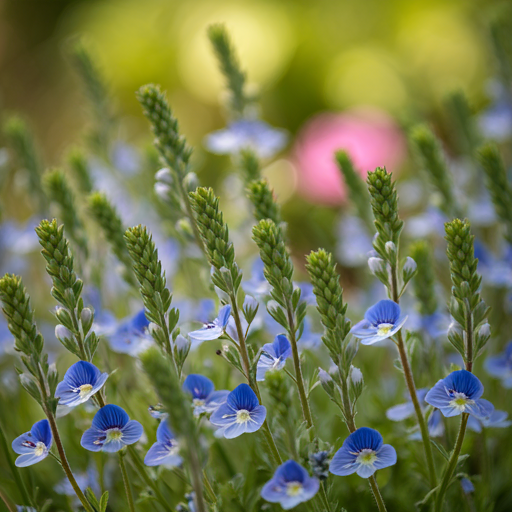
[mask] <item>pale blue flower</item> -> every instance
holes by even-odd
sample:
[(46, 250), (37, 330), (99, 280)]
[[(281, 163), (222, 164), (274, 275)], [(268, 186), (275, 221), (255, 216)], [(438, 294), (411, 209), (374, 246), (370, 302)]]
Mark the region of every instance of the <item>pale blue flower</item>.
[(101, 451), (108, 452), (116, 452), (122, 449), (124, 446), (136, 443), (142, 435), (143, 431), (142, 425), (137, 420), (130, 420), (129, 416), (120, 406), (109, 404), (101, 408), (95, 415), (92, 422), (91, 428), (85, 431), (81, 439), (81, 444), (85, 449), (95, 452)]
[(259, 156), (263, 158), (268, 158), (273, 156), (286, 146), (288, 138), (286, 131), (281, 129), (277, 129), (260, 120), (241, 119), (230, 123), (227, 128), (216, 131), (208, 135), (205, 140), (205, 146), (211, 152), (217, 154), (227, 154), (236, 155), (245, 149), (252, 149)]
[(183, 460), (179, 454), (179, 447), (175, 438), (168, 425), (167, 419), (163, 419), (158, 427), (156, 435), (158, 440), (151, 446), (145, 457), (144, 462), (147, 466), (156, 466), (163, 465), (171, 467), (180, 466)]
[(261, 381), (265, 380), (265, 374), (270, 370), (281, 370), (285, 365), (287, 358), (291, 357), (292, 351), (290, 343), (286, 336), (282, 334), (275, 337), (274, 343), (268, 343), (263, 346), (263, 350), (257, 364), (257, 372), (256, 377), (257, 381)]
[(484, 399), (480, 398), (483, 394), (484, 388), (478, 378), (471, 373), (465, 370), (461, 370), (453, 372), (444, 379), (439, 380), (437, 384), (428, 392), (425, 398), (426, 402), (439, 409), (445, 417), (452, 417), (463, 413), (468, 413), (479, 419), (484, 418), (492, 414), (494, 407), (491, 403)]
[(189, 337), (194, 341), (200, 343), (207, 340), (213, 340), (217, 339), (224, 334), (230, 318), (231, 312), (231, 305), (225, 305), (220, 309), (217, 317), (210, 323), (205, 323), (202, 329), (196, 330), (188, 333)]
[(197, 374), (191, 374), (186, 377), (182, 388), (192, 396), (192, 404), (194, 408), (194, 415), (199, 416), (204, 413), (208, 414), (214, 412), (218, 407), (226, 402), (229, 391), (223, 390), (215, 391), (213, 382), (205, 376)]
[(261, 497), (265, 500), (272, 503), (279, 503), (283, 509), (288, 510), (303, 502), (310, 500), (318, 492), (320, 484), (318, 479), (310, 476), (306, 470), (299, 464), (293, 460), (289, 460), (278, 467), (273, 476), (263, 487), (261, 491)]
[(66, 373), (63, 380), (58, 384), (54, 395), (59, 398), (59, 405), (64, 405), (72, 408), (85, 402), (103, 387), (108, 377), (108, 373), (101, 373), (99, 369), (91, 363), (84, 361), (78, 361), (69, 368)]
[(363, 427), (353, 432), (344, 442), (341, 448), (337, 451), (332, 460), (330, 466), (330, 472), (336, 475), (344, 476), (356, 473), (363, 478), (368, 478), (374, 474), (376, 470), (382, 469), (395, 464), (397, 460), (396, 450), (390, 445), (383, 444), (383, 438), (379, 432), (371, 428)]
[(512, 341), (506, 345), (505, 349), (502, 353), (495, 356), (491, 356), (486, 359), (484, 366), (487, 372), (494, 377), (499, 378), (502, 382), (503, 387), (510, 390), (512, 387)]
[(27, 432), (16, 438), (12, 443), (12, 448), (14, 452), (20, 455), (15, 462), (16, 467), (26, 467), (38, 463), (47, 457), (49, 453), (52, 444), (53, 438), (50, 425), (47, 419), (43, 419), (34, 424), (29, 432)]
[(471, 430), (478, 433), (482, 432), (482, 428), (506, 428), (512, 425), (512, 421), (508, 420), (508, 412), (499, 410), (494, 410), (490, 416), (483, 418), (478, 419), (472, 416), (471, 415), (468, 419), (467, 427)]
[(144, 309), (133, 316), (125, 319), (119, 323), (115, 331), (110, 335), (109, 340), (111, 348), (116, 352), (128, 354), (132, 356), (136, 356), (147, 349), (153, 340), (148, 330), (149, 325), (149, 321), (146, 317)]
[(266, 417), (266, 408), (259, 404), (258, 398), (254, 392), (246, 383), (241, 384), (227, 396), (226, 402), (213, 412), (210, 418), (210, 422), (214, 425), (222, 429), (222, 434), (225, 438), (229, 439), (237, 437), (245, 433), (252, 433), (260, 429), (264, 422)]
[(401, 316), (400, 306), (393, 301), (385, 299), (380, 301), (366, 311), (364, 319), (352, 327), (350, 333), (357, 338), (362, 339), (361, 343), (365, 345), (370, 345), (391, 337), (402, 328), (407, 319), (407, 316)]

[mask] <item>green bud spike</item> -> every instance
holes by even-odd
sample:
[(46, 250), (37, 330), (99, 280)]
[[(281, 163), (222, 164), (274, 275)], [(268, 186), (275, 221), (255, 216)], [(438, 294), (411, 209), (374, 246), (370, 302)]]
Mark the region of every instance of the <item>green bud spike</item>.
[(152, 130), (155, 136), (155, 144), (164, 162), (175, 171), (181, 181), (188, 172), (187, 166), (192, 152), (192, 150), (187, 144), (186, 140), (179, 132), (178, 121), (173, 115), (165, 96), (157, 85), (149, 84), (140, 88), (136, 95), (143, 109), (145, 115), (151, 124)]
[(67, 154), (67, 160), (78, 189), (82, 194), (90, 194), (93, 189), (93, 183), (88, 162), (84, 152), (78, 148), (74, 148)]
[(245, 184), (252, 181), (261, 179), (261, 169), (259, 160), (256, 154), (253, 150), (247, 148), (240, 151), (240, 166), (242, 170), (244, 177)]
[(386, 247), (386, 242), (391, 241), (396, 246), (398, 245), (399, 237), (403, 227), (403, 222), (398, 215), (398, 199), (395, 184), (392, 180), (392, 173), (388, 173), (385, 168), (378, 168), (374, 171), (368, 173), (367, 180), (368, 189), (371, 197), (371, 204), (375, 221), (374, 220), (378, 235), (374, 242), (374, 246), (379, 255), (386, 260), (390, 260), (389, 252)]
[(446, 102), (447, 108), (454, 131), (457, 144), (461, 153), (470, 156), (472, 155), (479, 142), (477, 133), (472, 113), (466, 95), (461, 91), (455, 91), (448, 95)]
[(37, 151), (33, 135), (24, 120), (17, 116), (8, 118), (4, 125), (4, 132), (8, 141), (14, 152), (19, 163), (26, 171), (28, 175), (31, 193), (38, 203), (39, 212), (46, 212), (47, 206), (47, 200), (41, 182), (41, 177), (43, 172), (43, 168)]
[[(449, 308), (451, 314), (465, 332), (464, 338), (453, 329), (449, 338), (453, 345), (458, 348), (465, 361), (467, 370), (472, 372), (472, 365), (484, 347), (490, 336), (490, 332), (484, 336), (475, 336), (479, 329), (486, 323), (489, 310), (481, 299), (479, 291), (481, 283), (481, 278), (477, 272), (477, 265), (478, 261), (474, 256), (474, 237), (471, 233), (470, 223), (466, 220), (455, 219), (445, 224), (446, 239), (448, 243), (447, 254), (450, 264), (450, 269), (452, 284), (452, 300)], [(460, 350), (463, 342), (464, 348), (463, 352)]]
[(281, 222), (280, 209), (275, 200), (273, 193), (270, 189), (267, 180), (259, 180), (257, 181), (251, 181), (247, 187), (247, 194), (254, 208), (254, 216), (257, 221), (265, 219), (271, 219), (278, 227)]
[(417, 272), (413, 279), (413, 285), (414, 293), (418, 302), (419, 312), (424, 316), (430, 316), (436, 312), (438, 303), (435, 291), (435, 283), (434, 262), (429, 244), (425, 240), (420, 240), (411, 245), (410, 250), (410, 254), (417, 265)]
[(185, 396), (178, 376), (166, 359), (162, 357), (157, 350), (153, 348), (141, 354), (141, 360), (145, 371), (152, 383), (165, 409), (170, 412), (168, 419), (162, 421), (169, 421), (172, 431), (176, 434), (178, 441), (184, 452), (184, 459), (188, 465), (195, 494), (195, 502), (198, 512), (206, 512), (207, 508), (204, 501), (201, 464), (205, 456), (199, 440), (198, 424), (194, 419), (189, 398)]
[(504, 224), (506, 228), (506, 234), (505, 236), (509, 243), (512, 243), (512, 189), (507, 176), (507, 172), (501, 156), (497, 147), (493, 144), (487, 144), (479, 148), (478, 153), (478, 159), (486, 175), (486, 185), (490, 193), (497, 215)]
[(68, 181), (63, 171), (59, 169), (54, 169), (45, 173), (43, 177), (44, 185), (50, 200), (58, 205), (60, 217), (64, 224), (71, 240), (82, 250), (85, 256), (87, 256), (87, 242), (84, 225), (79, 217), (75, 207), (75, 200), (74, 195), (68, 183)]
[(459, 210), (454, 197), (453, 190), (453, 185), (450, 172), (447, 166), (440, 142), (427, 125), (418, 125), (411, 130), (410, 139), (421, 167), (425, 170), (429, 177), (432, 184), (441, 195), (443, 199), (439, 206), (442, 211), (448, 216), (456, 215)]
[(123, 273), (124, 279), (132, 286), (136, 285), (132, 270), (132, 261), (128, 252), (124, 239), (125, 228), (115, 207), (111, 204), (106, 195), (100, 192), (94, 192), (88, 198), (88, 208), (91, 215), (96, 222), (101, 228), (105, 238), (111, 246), (112, 250), (125, 269)]
[(355, 169), (352, 160), (346, 151), (339, 151), (335, 154), (339, 169), (343, 175), (346, 184), (350, 192), (350, 199), (354, 204), (360, 217), (368, 228), (369, 233), (374, 234), (374, 226), (368, 200), (368, 192), (364, 182), (361, 176)]
[(244, 109), (248, 102), (244, 89), (246, 78), (245, 73), (241, 71), (239, 62), (227, 31), (224, 25), (220, 24), (215, 24), (208, 27), (208, 36), (211, 42), (219, 63), (220, 68), (226, 80), (227, 86), (230, 92), (230, 107), (234, 114), (243, 118)]

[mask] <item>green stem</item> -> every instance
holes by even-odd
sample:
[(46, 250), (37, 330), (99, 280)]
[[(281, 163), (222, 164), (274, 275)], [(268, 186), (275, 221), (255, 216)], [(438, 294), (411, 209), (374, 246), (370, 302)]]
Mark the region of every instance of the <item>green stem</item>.
[[(429, 477), (432, 488), (436, 487), (437, 483), (437, 479), (432, 450), (428, 428), (417, 395), (414, 378), (406, 350), (402, 335), (401, 329), (396, 336), (398, 349), (406, 384), (412, 401), (420, 429), (429, 473)], [(395, 303), (399, 304), (397, 269), (397, 261), (391, 267), (391, 284), (392, 298)]]
[(128, 503), (130, 512), (135, 512), (135, 508), (133, 498), (132, 492), (130, 484), (128, 477), (124, 460), (124, 455), (119, 451), (119, 463), (123, 479), (123, 482)]
[[(350, 432), (352, 433), (356, 431), (356, 426), (353, 409), (349, 397), (349, 392), (347, 383), (347, 379), (343, 376), (340, 370), (340, 378), (342, 385), (343, 414), (346, 420), (347, 426)], [(374, 474), (369, 479), (370, 486), (380, 512), (387, 512), (387, 510)]]
[(164, 497), (158, 488), (156, 484), (148, 475), (134, 447), (130, 446), (128, 449), (134, 467), (141, 478), (146, 484), (154, 492), (157, 499), (164, 509), (168, 510), (172, 512), (172, 508), (169, 506), (168, 501)]
[(35, 504), (33, 500), (29, 494), (25, 484), (20, 474), (18, 469), (15, 465), (12, 459), (6, 438), (1, 423), (0, 425), (0, 443), (4, 452), (5, 457), (17, 486), (20, 493), (23, 499), (24, 503), (28, 504), (35, 508)]
[(332, 512), (332, 509), (329, 502), (325, 488), (324, 482), (321, 482), (320, 489), (320, 497), (327, 512)]
[(54, 441), (58, 451), (62, 467), (75, 493), (87, 512), (94, 512), (94, 511), (76, 481), (73, 475), (67, 459), (56, 423), (54, 416), (51, 412), (47, 412), (47, 416), (49, 421)]
[(306, 422), (307, 427), (310, 432), (310, 438), (313, 434), (314, 425), (308, 400), (305, 390), (300, 360), (300, 356), (298, 350), (296, 337), (294, 316), (292, 307), (288, 300), (287, 307), (287, 312), (289, 327), (288, 335), (289, 334), (295, 372), (295, 376), (297, 388), (299, 395), (304, 419)]
[[(230, 298), (232, 307), (232, 313), (235, 323), (239, 340), (239, 345), (244, 371), (249, 384), (255, 393), (261, 405), (262, 402), (260, 391), (257, 382), (251, 377), (250, 368), (250, 363), (243, 329), (237, 303), (236, 298), (233, 293)], [(282, 464), (282, 459), (274, 439), (267, 420), (265, 419), (262, 430), (265, 437), (271, 453), (277, 465)]]
[(467, 422), (469, 417), (469, 413), (463, 413), (462, 416), (459, 430), (455, 446), (447, 466), (437, 493), (435, 505), (435, 512), (442, 512), (444, 499), (445, 494), (454, 472), (457, 465), (465, 434)]
[(9, 512), (16, 512), (16, 507), (6, 495), (0, 487), (0, 499), (3, 501), (7, 508)]
[(203, 480), (205, 488), (209, 496), (209, 498), (211, 502), (214, 506), (215, 507), (217, 503), (217, 499), (213, 488), (211, 484), (207, 475), (206, 471), (203, 469)]

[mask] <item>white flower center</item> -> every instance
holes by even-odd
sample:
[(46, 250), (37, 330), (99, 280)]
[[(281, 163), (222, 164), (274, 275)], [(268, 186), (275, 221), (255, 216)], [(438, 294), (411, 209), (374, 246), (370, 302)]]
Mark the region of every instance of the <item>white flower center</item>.
[(301, 483), (296, 481), (292, 481), (292, 482), (287, 483), (286, 494), (291, 497), (292, 497), (296, 496), (302, 492), (303, 487)]
[(236, 419), (236, 423), (244, 423), (248, 422), (251, 418), (250, 417), (250, 413), (248, 410), (242, 409), (237, 411)]
[(122, 439), (123, 434), (121, 430), (117, 428), (113, 428), (106, 431), (106, 443), (113, 441), (117, 441)]
[(382, 323), (378, 325), (378, 329), (377, 334), (380, 336), (386, 336), (394, 326), (393, 324), (387, 323)]
[(37, 456), (42, 456), (46, 449), (46, 445), (42, 442), (37, 442), (35, 448), (35, 455)]
[(359, 452), (359, 453), (356, 460), (357, 463), (368, 466), (373, 465), (375, 461), (377, 458), (376, 452), (374, 450), (370, 449), (364, 449)]
[(88, 395), (92, 391), (93, 387), (91, 384), (83, 384), (78, 388), (81, 399), (82, 398)]
[(197, 399), (193, 399), (193, 406), (196, 407), (201, 407), (205, 405), (205, 400), (196, 398)]
[(470, 399), (463, 393), (457, 392), (453, 392), (453, 398), (450, 402), (450, 406), (462, 412), (464, 412), (467, 406), (468, 406), (474, 403), (474, 401)]

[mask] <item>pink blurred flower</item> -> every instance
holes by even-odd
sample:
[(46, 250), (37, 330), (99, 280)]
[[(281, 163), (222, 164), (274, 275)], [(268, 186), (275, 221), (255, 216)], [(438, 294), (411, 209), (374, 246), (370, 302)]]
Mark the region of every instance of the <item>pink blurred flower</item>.
[(295, 160), (298, 168), (299, 192), (312, 201), (320, 203), (338, 204), (344, 200), (346, 193), (342, 177), (334, 159), (335, 150), (344, 150), (348, 152), (361, 175), (365, 177), (367, 172), (378, 166), (383, 166), (392, 171), (399, 166), (405, 155), (405, 141), (400, 129), (389, 115), (373, 107), (347, 111), (343, 113), (322, 113), (315, 116), (307, 122), (298, 135), (294, 150)]

